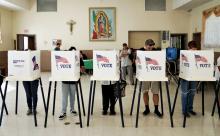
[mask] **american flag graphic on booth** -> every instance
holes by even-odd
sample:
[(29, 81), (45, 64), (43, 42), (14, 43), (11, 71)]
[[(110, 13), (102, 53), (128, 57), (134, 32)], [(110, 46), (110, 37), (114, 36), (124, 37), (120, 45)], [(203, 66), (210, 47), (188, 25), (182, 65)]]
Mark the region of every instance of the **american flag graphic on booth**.
[(56, 55), (55, 54), (56, 63), (61, 63), (59, 62), (65, 63), (69, 63), (67, 59), (63, 57)]
[(97, 54), (96, 56), (97, 60), (97, 62), (104, 62), (109, 63), (109, 59), (107, 57), (100, 55)]
[(188, 58), (183, 54), (181, 54), (181, 60), (187, 62), (188, 62)]
[(158, 62), (154, 59), (150, 59), (152, 58), (145, 57), (145, 59), (148, 65), (149, 64), (158, 65)]
[(32, 59), (33, 65), (33, 70), (38, 70), (39, 69), (39, 65), (38, 65), (36, 60), (36, 56), (35, 55)]
[(195, 58), (196, 62), (203, 62), (207, 63), (208, 62), (206, 58), (202, 56), (198, 55), (195, 55)]

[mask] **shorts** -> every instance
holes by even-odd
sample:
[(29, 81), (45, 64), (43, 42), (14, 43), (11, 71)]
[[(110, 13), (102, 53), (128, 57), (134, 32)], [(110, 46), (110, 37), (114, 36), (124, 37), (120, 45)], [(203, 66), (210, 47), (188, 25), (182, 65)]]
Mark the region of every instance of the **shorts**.
[(148, 92), (150, 89), (152, 93), (155, 94), (159, 94), (160, 87), (159, 86), (159, 82), (156, 81), (152, 82), (148, 81), (144, 81), (143, 83), (142, 81), (142, 89), (143, 93)]

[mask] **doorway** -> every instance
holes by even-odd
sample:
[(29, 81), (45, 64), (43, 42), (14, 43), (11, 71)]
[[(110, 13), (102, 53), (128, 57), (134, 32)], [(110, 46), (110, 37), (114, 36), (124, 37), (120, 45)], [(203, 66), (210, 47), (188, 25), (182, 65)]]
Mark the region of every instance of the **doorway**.
[(16, 49), (21, 51), (24, 50), (30, 49), (31, 50), (36, 50), (36, 37), (35, 35), (23, 34), (17, 34), (17, 47)]

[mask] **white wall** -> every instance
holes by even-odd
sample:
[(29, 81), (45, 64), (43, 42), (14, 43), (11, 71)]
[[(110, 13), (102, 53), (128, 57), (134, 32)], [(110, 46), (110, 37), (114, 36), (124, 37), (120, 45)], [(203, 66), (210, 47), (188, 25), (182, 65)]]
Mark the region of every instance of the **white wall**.
[[(220, 5), (220, 0), (214, 0), (210, 2), (209, 2), (198, 7), (193, 9), (191, 12), (190, 23), (190, 41), (192, 38), (192, 34), (196, 32), (202, 32), (202, 14), (204, 10), (211, 8), (215, 6)], [(215, 51), (220, 51), (220, 49), (218, 48), (216, 48)]]
[[(24, 33), (24, 29), (28, 30), (30, 34), (36, 34), (37, 40), (37, 48), (41, 50), (48, 50), (52, 49), (52, 39), (61, 38), (64, 44), (63, 49), (67, 49), (69, 46), (73, 45), (80, 49), (111, 49), (115, 48), (117, 49), (121, 48), (121, 44), (128, 41), (128, 30), (169, 30), (173, 33), (189, 33), (189, 24), (190, 14), (184, 11), (172, 11), (172, 0), (167, 0), (167, 12), (145, 12), (145, 0), (113, 0), (109, 1), (95, 0), (58, 0), (58, 12), (36, 12), (36, 1), (32, 1), (31, 7), (31, 11), (27, 11), (15, 12), (13, 15), (13, 37), (16, 38), (16, 33)], [(110, 42), (89, 42), (89, 21), (88, 12), (89, 7), (116, 7), (116, 41)], [(69, 27), (66, 23), (71, 19), (77, 22), (74, 27), (73, 35), (70, 36)]]
[(2, 39), (3, 43), (1, 44), (0, 45), (0, 51), (12, 49), (14, 48), (12, 34), (12, 15), (13, 15), (12, 11), (10, 11), (6, 9), (0, 7), (1, 24)]

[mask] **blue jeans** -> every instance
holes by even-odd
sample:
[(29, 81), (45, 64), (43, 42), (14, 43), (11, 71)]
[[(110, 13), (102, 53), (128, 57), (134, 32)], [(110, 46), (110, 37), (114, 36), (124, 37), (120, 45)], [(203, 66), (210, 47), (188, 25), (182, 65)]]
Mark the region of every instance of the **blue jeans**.
[(181, 92), (182, 108), (182, 113), (186, 113), (190, 111), (193, 111), (193, 105), (194, 97), (196, 90), (197, 82), (193, 81), (189, 81), (182, 79), (181, 80), (181, 86), (182, 94)]
[(68, 103), (68, 97), (69, 95), (70, 105), (70, 111), (73, 111), (74, 109), (75, 97), (76, 85), (74, 84), (68, 84), (62, 83), (62, 113), (66, 113), (66, 111)]

